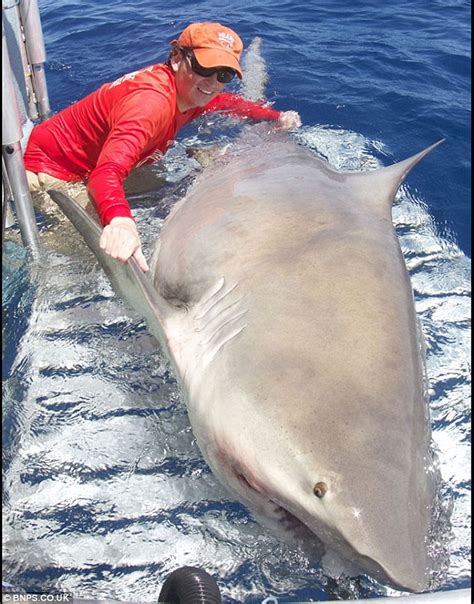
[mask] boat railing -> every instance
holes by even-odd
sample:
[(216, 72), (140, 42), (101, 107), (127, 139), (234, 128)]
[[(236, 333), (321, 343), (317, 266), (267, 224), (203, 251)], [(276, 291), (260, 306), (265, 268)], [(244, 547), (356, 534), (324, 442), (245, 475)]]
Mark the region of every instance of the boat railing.
[(2, 242), (5, 229), (15, 224), (14, 214), (18, 223), (23, 242), (31, 251), (37, 251), (39, 244), (37, 224), (23, 159), (23, 152), (33, 125), (33, 121), (46, 119), (51, 114), (45, 72), (46, 55), (38, 3), (38, 0), (7, 0), (2, 2), (2, 195)]

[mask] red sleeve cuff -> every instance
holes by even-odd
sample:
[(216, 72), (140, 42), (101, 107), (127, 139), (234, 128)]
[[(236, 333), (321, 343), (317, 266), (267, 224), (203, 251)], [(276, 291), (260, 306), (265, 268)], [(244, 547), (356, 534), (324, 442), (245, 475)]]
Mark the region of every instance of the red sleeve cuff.
[(113, 218), (120, 217), (126, 217), (135, 220), (133, 216), (129, 207), (122, 204), (117, 204), (109, 206), (102, 216), (101, 219), (102, 223), (104, 226), (110, 223)]

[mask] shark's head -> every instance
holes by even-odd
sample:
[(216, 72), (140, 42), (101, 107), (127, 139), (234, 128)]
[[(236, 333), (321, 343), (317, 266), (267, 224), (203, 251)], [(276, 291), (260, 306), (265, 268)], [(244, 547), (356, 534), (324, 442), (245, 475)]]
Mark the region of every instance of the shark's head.
[(254, 426), (243, 426), (239, 436), (235, 439), (231, 433), (221, 430), (211, 448), (203, 447), (210, 463), (216, 472), (250, 509), (258, 520), (287, 541), (300, 543), (310, 554), (324, 555), (323, 565), (331, 561), (329, 572), (339, 572), (333, 562), (342, 563), (341, 571), (349, 575), (367, 574), (384, 584), (399, 590), (417, 592), (426, 590), (429, 584), (431, 563), (428, 554), (428, 538), (431, 520), (432, 482), (429, 468), (422, 472), (423, 484), (412, 483), (414, 477), (421, 474), (415, 471), (400, 481), (387, 481), (386, 473), (391, 474), (393, 468), (383, 468), (385, 462), (370, 458), (361, 468), (359, 456), (348, 451), (334, 451), (333, 455), (323, 460), (316, 438), (312, 447), (301, 453), (303, 442), (299, 441), (297, 449), (290, 447), (275, 433), (270, 447), (266, 438), (260, 439), (260, 446), (255, 444), (259, 426), (257, 421)]
[[(343, 418), (335, 409), (337, 402), (324, 404), (316, 399), (309, 375), (305, 375), (306, 387), (296, 387), (296, 382), (287, 374), (274, 381), (265, 380), (267, 391), (253, 388), (253, 394), (247, 398), (240, 388), (236, 393), (230, 384), (226, 394), (225, 414), (213, 417), (210, 409), (206, 415), (206, 440), (197, 439), (212, 468), (249, 508), (259, 521), (287, 540), (303, 543), (305, 550), (315, 554), (324, 546), (323, 566), (332, 559), (332, 572), (337, 572), (333, 560), (344, 562), (343, 571), (349, 575), (367, 574), (382, 583), (403, 591), (424, 591), (429, 587), (431, 562), (428, 555), (428, 539), (431, 521), (434, 481), (425, 439), (416, 451), (410, 447), (416, 427), (412, 424), (410, 435), (406, 424), (393, 425), (384, 433), (381, 425), (391, 419), (372, 416), (372, 429), (365, 416)], [(261, 399), (256, 402), (255, 393), (260, 393)], [(195, 431), (200, 433), (196, 420)]]

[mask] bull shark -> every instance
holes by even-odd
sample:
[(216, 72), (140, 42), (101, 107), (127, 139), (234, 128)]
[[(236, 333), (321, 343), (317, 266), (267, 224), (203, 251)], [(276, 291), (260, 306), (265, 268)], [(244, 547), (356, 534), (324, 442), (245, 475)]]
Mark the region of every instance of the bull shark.
[(417, 592), (429, 589), (432, 565), (429, 553), (429, 538), (437, 480), (430, 448), (431, 431), (427, 395), (423, 341), (417, 321), (411, 284), (391, 217), (391, 206), (398, 188), (410, 170), (442, 140), (400, 163), (367, 172), (340, 172), (286, 135), (274, 135), (238, 147), (201, 173), (188, 193), (170, 212), (156, 244), (149, 273), (143, 274), (133, 259), (123, 264), (104, 254), (99, 245), (101, 228), (74, 200), (58, 190), (49, 192), (94, 252), (120, 297), (143, 317), (172, 364), (199, 448), (216, 477), (261, 520), (283, 536), (322, 544), (324, 557), (334, 554), (359, 572), (398, 590)]

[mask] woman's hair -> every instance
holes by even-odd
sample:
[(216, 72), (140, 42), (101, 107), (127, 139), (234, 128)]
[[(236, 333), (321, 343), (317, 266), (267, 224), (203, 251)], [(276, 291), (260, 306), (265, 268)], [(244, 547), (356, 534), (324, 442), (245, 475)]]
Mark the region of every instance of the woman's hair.
[(179, 51), (183, 51), (187, 50), (178, 46), (173, 46), (171, 49), (167, 59), (165, 63), (168, 67), (171, 67), (171, 60), (175, 54)]

